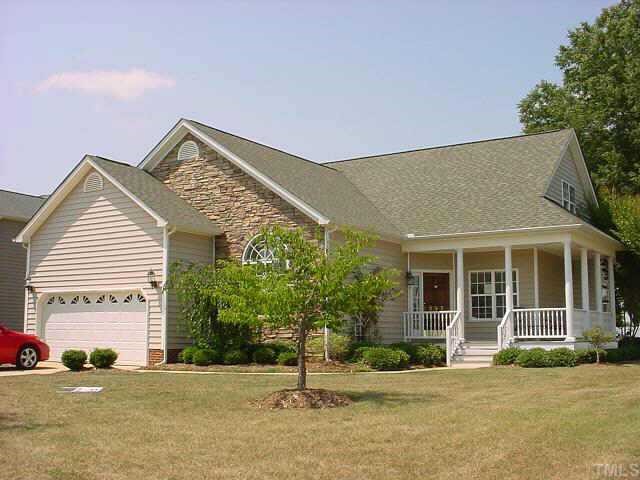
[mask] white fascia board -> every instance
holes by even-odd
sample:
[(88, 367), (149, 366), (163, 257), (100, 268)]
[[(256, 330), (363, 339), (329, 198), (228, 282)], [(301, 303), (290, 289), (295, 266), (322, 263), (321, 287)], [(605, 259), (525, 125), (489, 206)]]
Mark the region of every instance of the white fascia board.
[(210, 137), (191, 125), (187, 120), (181, 119), (163, 139), (145, 158), (138, 167), (149, 171), (154, 168), (166, 154), (169, 146), (174, 145), (188, 132), (237, 166), (239, 168), (289, 203), (297, 208), (321, 225), (326, 225), (330, 223), (329, 219), (271, 179), (271, 178), (259, 171), (247, 162), (230, 151)]
[(158, 227), (164, 227), (168, 224), (166, 220), (150, 208), (137, 197), (127, 189), (119, 182), (103, 169), (88, 157), (87, 162), (91, 166), (125, 194), (135, 203), (156, 220)]

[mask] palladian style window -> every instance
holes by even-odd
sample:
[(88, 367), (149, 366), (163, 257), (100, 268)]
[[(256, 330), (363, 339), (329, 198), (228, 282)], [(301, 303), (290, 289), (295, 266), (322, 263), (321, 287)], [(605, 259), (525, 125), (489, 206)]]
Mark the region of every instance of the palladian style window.
[(251, 239), (245, 248), (242, 257), (242, 264), (256, 264), (269, 265), (274, 262), (274, 252), (267, 248), (266, 241), (262, 235), (257, 235)]

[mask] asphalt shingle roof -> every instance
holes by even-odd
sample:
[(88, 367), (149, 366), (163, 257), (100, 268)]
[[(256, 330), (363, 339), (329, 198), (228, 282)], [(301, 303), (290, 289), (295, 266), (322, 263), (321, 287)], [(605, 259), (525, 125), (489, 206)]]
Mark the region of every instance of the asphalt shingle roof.
[(3, 190), (0, 190), (0, 217), (26, 221), (29, 220), (45, 201), (45, 197), (34, 196), (20, 193)]
[(145, 171), (134, 166), (95, 156), (88, 157), (110, 175), (149, 208), (155, 212), (172, 226), (181, 231), (210, 234), (212, 235), (222, 233), (219, 227), (210, 220), (202, 213), (172, 191), (163, 183)]
[(498, 139), (333, 162), (326, 164), (342, 173), (370, 199), (383, 214), (394, 222), (403, 234), (432, 235), (586, 223), (544, 197), (548, 183), (555, 166), (571, 137), (573, 131), (566, 129), (547, 133)]
[(248, 163), (282, 187), (338, 225), (355, 227), (386, 235), (398, 236), (400, 232), (391, 220), (381, 213), (380, 209), (355, 186), (351, 182), (348, 177), (335, 169), (235, 135), (213, 128), (188, 119), (189, 124), (227, 149)]

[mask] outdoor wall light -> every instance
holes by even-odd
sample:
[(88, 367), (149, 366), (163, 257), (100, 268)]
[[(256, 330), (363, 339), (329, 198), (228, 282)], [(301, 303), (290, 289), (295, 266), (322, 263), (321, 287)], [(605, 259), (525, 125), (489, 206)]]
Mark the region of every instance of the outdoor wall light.
[(147, 274), (147, 278), (148, 282), (152, 288), (156, 288), (158, 287), (158, 283), (155, 276), (155, 272), (153, 270), (149, 270), (149, 271)]
[(407, 272), (406, 275), (407, 285), (410, 286), (416, 286), (418, 283), (418, 277), (410, 272)]
[(28, 276), (25, 280), (25, 289), (30, 293), (32, 293), (34, 289), (31, 283), (31, 278), (29, 277)]

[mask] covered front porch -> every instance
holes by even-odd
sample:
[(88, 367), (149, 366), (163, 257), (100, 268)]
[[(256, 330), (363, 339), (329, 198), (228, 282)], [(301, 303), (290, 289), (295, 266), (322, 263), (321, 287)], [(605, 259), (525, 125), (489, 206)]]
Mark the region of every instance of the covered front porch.
[(445, 341), (449, 363), (464, 341), (491, 343), (499, 350), (517, 342), (548, 346), (555, 341), (574, 349), (585, 330), (597, 325), (615, 334), (614, 268), (616, 241), (596, 230), (588, 231), (511, 233), (448, 239), (440, 238), (414, 239), (402, 245), (407, 257), (407, 307), (402, 320), (404, 341)]

